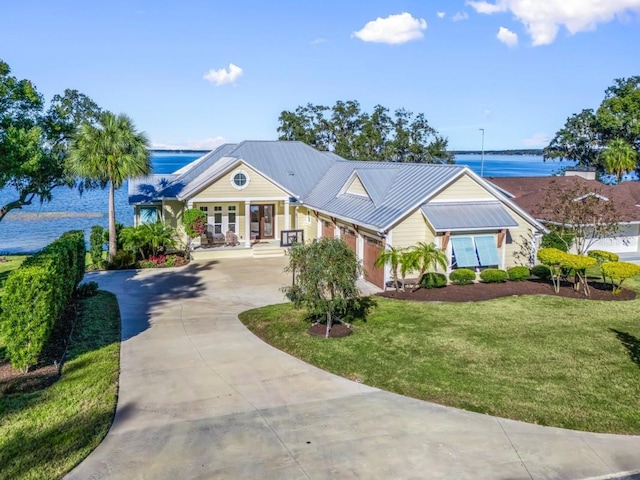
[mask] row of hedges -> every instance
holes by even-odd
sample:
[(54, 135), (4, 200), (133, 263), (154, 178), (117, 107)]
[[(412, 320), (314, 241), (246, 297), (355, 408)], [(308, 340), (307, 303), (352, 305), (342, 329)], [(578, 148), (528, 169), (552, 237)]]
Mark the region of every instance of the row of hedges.
[(66, 233), (46, 247), (40, 252), (30, 257), (7, 277), (0, 305), (0, 337), (6, 348), (6, 354), (14, 368), (25, 371), (36, 362), (43, 347), (49, 338), (55, 323), (60, 317), (72, 298), (74, 292), (84, 275), (86, 246), (83, 231), (72, 231)]
[[(514, 281), (521, 281), (526, 279), (530, 276), (530, 272), (527, 267), (519, 266), (510, 268), (506, 271), (499, 269), (491, 268), (483, 270), (480, 274), (480, 279), (486, 283), (499, 283), (507, 281), (507, 279)], [(465, 268), (460, 268), (452, 271), (449, 275), (449, 281), (455, 285), (468, 285), (474, 283), (477, 278), (475, 270)], [(447, 278), (444, 274), (433, 272), (426, 272), (423, 276), (420, 282), (421, 286), (428, 288), (439, 288), (447, 285)]]

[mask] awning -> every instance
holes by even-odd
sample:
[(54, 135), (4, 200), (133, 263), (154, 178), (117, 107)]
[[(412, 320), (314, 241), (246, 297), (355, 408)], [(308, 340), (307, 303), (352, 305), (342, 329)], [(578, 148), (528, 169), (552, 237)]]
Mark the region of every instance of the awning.
[(478, 260), (474, 243), (471, 237), (452, 237), (451, 240), (452, 245), (457, 267), (475, 267), (479, 266)]
[(429, 203), (422, 205), (421, 210), (436, 231), (436, 232), (453, 231), (492, 230), (517, 227), (518, 225), (500, 202), (444, 202), (442, 203)]
[(496, 239), (492, 236), (476, 236), (474, 239), (480, 264), (482, 266), (496, 266), (500, 264), (500, 260), (496, 244)]

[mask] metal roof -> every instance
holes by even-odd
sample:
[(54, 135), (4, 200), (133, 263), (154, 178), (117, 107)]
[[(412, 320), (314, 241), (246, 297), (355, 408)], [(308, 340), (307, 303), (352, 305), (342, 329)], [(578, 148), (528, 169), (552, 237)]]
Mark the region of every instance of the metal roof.
[(147, 202), (162, 198), (159, 193), (164, 190), (178, 177), (174, 174), (153, 174), (149, 176), (129, 179), (128, 184), (128, 198), (130, 204)]
[(395, 169), (391, 172), (387, 169), (373, 168), (369, 169), (361, 168), (356, 168), (355, 171), (372, 200), (376, 205), (380, 205), (384, 200), (385, 195), (392, 183), (399, 169)]
[[(402, 164), (387, 162), (350, 161), (343, 160), (336, 163), (303, 201), (309, 206), (364, 225), (369, 225), (382, 230), (389, 227), (412, 209), (417, 207), (439, 188), (459, 175), (466, 167), (460, 165)], [(373, 189), (377, 198), (371, 200), (347, 194), (339, 194), (355, 169), (362, 180), (363, 171), (371, 171), (364, 174), (369, 182), (376, 178), (381, 182), (382, 187), (377, 190)]]
[(436, 231), (477, 230), (517, 227), (518, 223), (514, 220), (501, 203), (497, 202), (459, 202), (427, 203), (421, 206), (421, 210)]

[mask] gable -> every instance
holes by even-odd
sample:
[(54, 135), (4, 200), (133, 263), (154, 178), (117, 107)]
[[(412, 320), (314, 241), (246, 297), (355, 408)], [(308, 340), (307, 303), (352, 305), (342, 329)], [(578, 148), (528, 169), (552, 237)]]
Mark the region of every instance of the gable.
[(430, 202), (448, 201), (446, 202), (457, 201), (490, 200), (495, 200), (494, 195), (465, 173), (432, 198)]
[(369, 198), (369, 195), (358, 175), (356, 173), (353, 177), (345, 192), (346, 193), (354, 195), (361, 196)]
[[(260, 198), (289, 197), (288, 193), (278, 186), (267, 177), (258, 172), (245, 163), (241, 162), (225, 172), (190, 198), (190, 200), (221, 198)], [(238, 185), (235, 179), (241, 180), (243, 176), (245, 180), (244, 184)]]

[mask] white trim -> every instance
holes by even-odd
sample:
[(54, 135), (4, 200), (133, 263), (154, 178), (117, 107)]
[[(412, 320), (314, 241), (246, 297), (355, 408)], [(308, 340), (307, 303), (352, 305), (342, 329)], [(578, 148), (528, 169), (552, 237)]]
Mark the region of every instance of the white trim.
[(245, 207), (245, 216), (244, 214), (245, 220), (245, 247), (250, 249), (251, 245), (251, 239), (250, 216), (250, 200), (246, 199), (244, 200)]
[[(290, 204), (289, 199), (285, 199), (287, 200), (284, 200), (284, 225), (283, 229), (285, 230), (289, 230), (290, 228)], [(276, 204), (276, 208), (277, 210), (277, 206)], [(276, 216), (277, 218), (277, 213)]]
[[(231, 184), (235, 189), (239, 190), (243, 190), (247, 188), (251, 182), (250, 177), (245, 170), (240, 169), (234, 171), (230, 174), (230, 178)], [(238, 185), (236, 182), (236, 177), (239, 175), (243, 175), (245, 179), (245, 183), (242, 185)]]
[(191, 202), (204, 203), (206, 202), (211, 203), (220, 203), (229, 202), (229, 203), (246, 201), (255, 202), (263, 202), (280, 201), (284, 201), (289, 200), (290, 197), (194, 197)]

